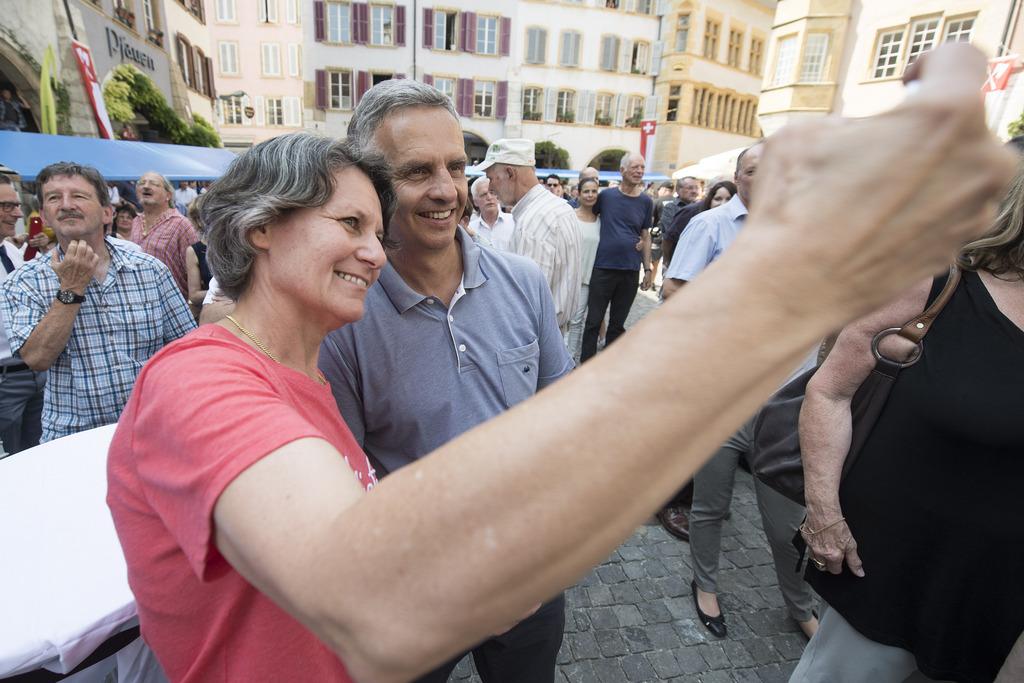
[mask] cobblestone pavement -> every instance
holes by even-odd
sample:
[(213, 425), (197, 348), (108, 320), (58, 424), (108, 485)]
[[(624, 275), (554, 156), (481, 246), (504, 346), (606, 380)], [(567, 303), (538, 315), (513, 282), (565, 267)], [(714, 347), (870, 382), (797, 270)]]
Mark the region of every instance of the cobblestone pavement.
[[(689, 586), (692, 576), (689, 545), (670, 536), (654, 520), (640, 528), (604, 562), (567, 593), (566, 631), (558, 662), (557, 683), (611, 683), (673, 681), (689, 683), (784, 683), (790, 676), (805, 645), (805, 639), (784, 608), (749, 474), (738, 472), (730, 518), (724, 525), (718, 582), (729, 635), (724, 641), (713, 638), (696, 619)], [(653, 295), (639, 292), (626, 327), (653, 311), (657, 301)], [(478, 683), (470, 658), (464, 659), (453, 673), (451, 681)]]

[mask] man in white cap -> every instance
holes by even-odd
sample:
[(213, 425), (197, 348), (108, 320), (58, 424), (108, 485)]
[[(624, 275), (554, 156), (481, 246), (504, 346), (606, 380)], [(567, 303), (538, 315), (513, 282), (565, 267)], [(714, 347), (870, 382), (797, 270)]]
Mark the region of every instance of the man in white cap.
[(546, 278), (554, 300), (557, 322), (564, 336), (578, 306), (582, 279), (581, 266), (581, 232), (574, 210), (565, 201), (549, 192), (538, 181), (535, 170), (534, 142), (527, 139), (499, 139), (490, 145), (484, 161), (478, 167), (487, 174), (491, 191), (495, 192), (503, 205), (511, 205), (515, 226), (508, 251), (529, 257), (539, 265)]

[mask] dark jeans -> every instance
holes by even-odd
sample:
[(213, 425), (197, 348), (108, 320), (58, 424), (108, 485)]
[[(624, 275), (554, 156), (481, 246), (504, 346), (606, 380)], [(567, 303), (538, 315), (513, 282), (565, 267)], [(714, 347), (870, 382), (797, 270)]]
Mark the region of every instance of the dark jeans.
[(591, 275), (587, 314), (582, 343), (581, 362), (585, 361), (596, 354), (598, 333), (606, 311), (610, 306), (609, 321), (606, 336), (606, 345), (613, 343), (625, 330), (624, 325), (639, 286), (638, 271), (604, 269), (595, 267)]
[[(535, 613), (502, 635), (494, 637), (480, 644), (471, 651), (478, 672), (483, 683), (554, 683), (557, 656), (563, 639), (565, 615), (565, 602), (563, 594), (545, 604)], [(435, 670), (419, 679), (415, 683), (446, 683), (451, 673), (465, 654), (461, 654)]]
[(0, 439), (7, 454), (12, 454), (38, 445), (41, 434), (41, 417), (46, 373), (26, 370), (11, 372), (0, 371)]

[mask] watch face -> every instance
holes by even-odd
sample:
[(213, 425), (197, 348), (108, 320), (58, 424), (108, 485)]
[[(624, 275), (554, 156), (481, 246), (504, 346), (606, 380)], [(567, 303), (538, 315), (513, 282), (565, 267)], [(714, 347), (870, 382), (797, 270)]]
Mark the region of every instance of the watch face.
[(80, 296), (69, 290), (60, 290), (57, 295), (58, 300), (65, 304), (70, 304), (84, 301), (84, 296)]

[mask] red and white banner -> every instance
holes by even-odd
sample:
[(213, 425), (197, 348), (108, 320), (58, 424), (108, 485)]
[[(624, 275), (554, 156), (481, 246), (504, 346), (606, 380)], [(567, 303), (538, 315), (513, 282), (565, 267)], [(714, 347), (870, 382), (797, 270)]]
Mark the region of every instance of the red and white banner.
[[(641, 134), (640, 141), (640, 153), (648, 162), (648, 166), (650, 166), (650, 161), (648, 155), (648, 150), (649, 142), (652, 141), (656, 133), (656, 121), (652, 120), (646, 120), (641, 122), (640, 129)], [(649, 150), (653, 153), (653, 149)]]
[(100, 85), (89, 48), (80, 42), (73, 40), (72, 46), (86, 90), (89, 95), (90, 100), (99, 129), (100, 137), (108, 139), (114, 139), (113, 129), (104, 102)]
[(988, 63), (988, 70), (986, 80), (982, 89), (983, 93), (1002, 91), (1006, 89), (1011, 74), (1018, 64), (1019, 59), (1019, 55), (1010, 55), (1005, 57), (990, 59)]

